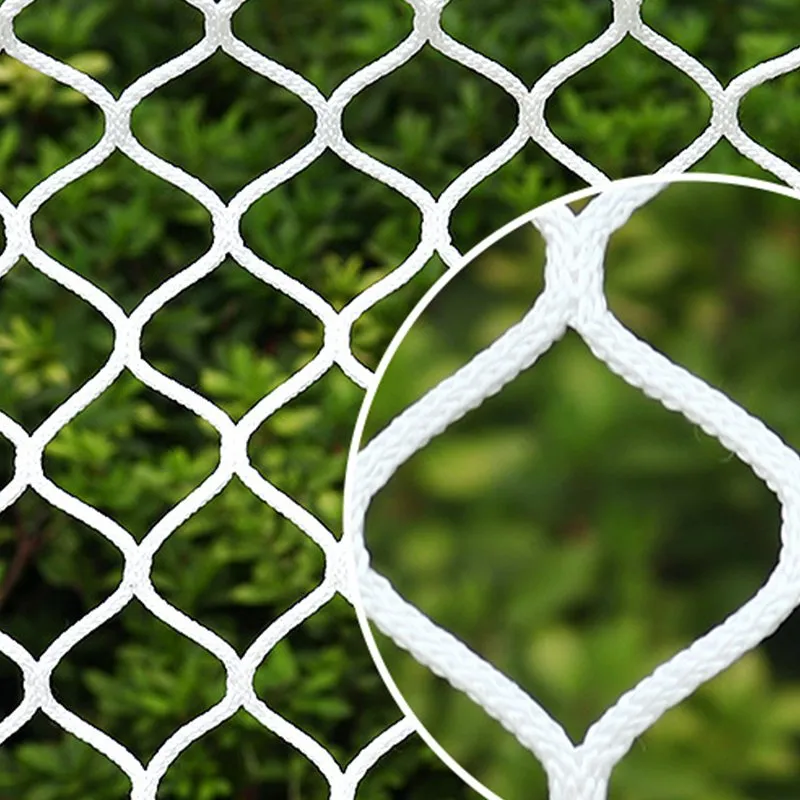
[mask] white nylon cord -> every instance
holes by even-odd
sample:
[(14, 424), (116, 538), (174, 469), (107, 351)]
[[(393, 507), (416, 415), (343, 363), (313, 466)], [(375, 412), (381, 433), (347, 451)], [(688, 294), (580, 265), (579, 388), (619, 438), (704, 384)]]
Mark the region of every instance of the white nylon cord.
[[(24, 698), (0, 723), (0, 744), (13, 735), (38, 711), (118, 765), (132, 781), (131, 800), (154, 800), (164, 774), (183, 752), (242, 708), (313, 763), (329, 786), (332, 800), (354, 800), (359, 781), (385, 753), (413, 731), (411, 724), (403, 719), (367, 743), (349, 765), (342, 767), (323, 746), (296, 724), (278, 715), (254, 692), (253, 675), (275, 645), (339, 593), (349, 598), (349, 585), (345, 578), (346, 546), (302, 505), (276, 488), (248, 463), (248, 438), (267, 419), (338, 365), (356, 384), (369, 389), (375, 376), (352, 353), (349, 335), (355, 322), (375, 305), (414, 278), (435, 252), (451, 268), (461, 256), (451, 241), (450, 222), (454, 209), (478, 184), (504, 167), (532, 141), (587, 184), (604, 185), (610, 178), (554, 135), (545, 118), (546, 103), (570, 77), (598, 61), (629, 37), (675, 68), (711, 101), (712, 113), (705, 130), (659, 169), (664, 174), (689, 170), (722, 140), (786, 184), (800, 189), (800, 170), (753, 140), (739, 125), (737, 110), (748, 91), (800, 68), (800, 47), (744, 71), (725, 87), (702, 63), (643, 23), (640, 0), (611, 0), (613, 18), (605, 32), (547, 70), (531, 87), (505, 67), (450, 37), (441, 26), (447, 0), (405, 0), (414, 12), (413, 28), (395, 48), (348, 76), (327, 98), (306, 78), (238, 39), (230, 22), (245, 0), (184, 0), (203, 15), (205, 32), (194, 46), (136, 79), (116, 99), (100, 82), (18, 39), (13, 22), (34, 0), (6, 0), (0, 4), (0, 50), (22, 64), (84, 95), (104, 117), (105, 131), (96, 146), (47, 177), (15, 205), (0, 193), (0, 213), (7, 243), (0, 257), (0, 279), (24, 257), (33, 268), (97, 309), (115, 328), (115, 349), (105, 366), (31, 434), (0, 411), (0, 434), (16, 448), (15, 478), (0, 491), (0, 513), (28, 489), (113, 543), (126, 562), (123, 582), (97, 608), (71, 626), (37, 659), (9, 635), (0, 632), (0, 653), (18, 665), (24, 678)], [(326, 567), (324, 582), (268, 626), (241, 658), (224, 639), (163, 599), (149, 578), (154, 554), (177, 528), (225, 488), (235, 476), (274, 511), (286, 517), (325, 551)], [(220, 465), (214, 474), (169, 511), (139, 543), (113, 520), (55, 485), (42, 471), (42, 455), (48, 443), (127, 369), (142, 383), (204, 419), (221, 433)], [(325, 327), (325, 345), (309, 364), (267, 395), (236, 423), (206, 398), (155, 369), (140, 354), (142, 327), (174, 298), (208, 276), (228, 257), (257, 278), (309, 310)], [(57, 192), (97, 168), (119, 150), (143, 170), (182, 190), (203, 205), (213, 219), (213, 244), (203, 256), (151, 292), (129, 316), (102, 290), (42, 250), (32, 232), (31, 219)], [(421, 211), (422, 225), (416, 248), (401, 264), (338, 311), (326, 300), (286, 272), (256, 256), (239, 231), (243, 214), (262, 197), (291, 180), (330, 150), (346, 164), (406, 198)], [(49, 681), (58, 664), (77, 645), (136, 597), (156, 617), (220, 660), (228, 678), (227, 694), (217, 705), (180, 727), (145, 765), (116, 739), (77, 716), (54, 697)], [(290, 92), (312, 110), (318, 122), (312, 139), (294, 155), (261, 174), (227, 203), (198, 178), (146, 149), (131, 132), (131, 115), (140, 102), (219, 53)], [(448, 60), (486, 78), (509, 95), (518, 106), (517, 126), (505, 141), (458, 176), (437, 198), (410, 177), (356, 148), (345, 136), (341, 119), (349, 103), (363, 92), (378, 92), (381, 79), (404, 66), (429, 46)], [(554, 305), (553, 336), (565, 324)], [(540, 335), (532, 328), (523, 332), (535, 344)]]
[[(347, 487), (347, 534), (356, 552), (357, 578), (365, 614), (375, 626), (416, 659), (486, 710), (541, 761), (548, 775), (552, 800), (603, 800), (612, 769), (639, 736), (663, 714), (772, 633), (800, 602), (798, 563), (800, 460), (775, 434), (725, 396), (637, 339), (608, 311), (603, 290), (603, 261), (610, 236), (664, 187), (661, 183), (622, 188), (612, 186), (576, 215), (566, 205), (548, 206), (532, 218), (546, 241), (545, 289), (526, 316), (478, 355), (404, 411), (358, 453)], [(399, 595), (388, 580), (372, 570), (363, 532), (369, 503), (402, 464), (432, 440), (534, 363), (569, 327), (577, 332), (595, 355), (624, 380), (701, 427), (749, 465), (778, 496), (783, 506), (782, 551), (778, 566), (759, 593), (723, 623), (663, 665), (628, 692), (590, 728), (582, 744), (574, 746), (561, 726), (524, 690)]]

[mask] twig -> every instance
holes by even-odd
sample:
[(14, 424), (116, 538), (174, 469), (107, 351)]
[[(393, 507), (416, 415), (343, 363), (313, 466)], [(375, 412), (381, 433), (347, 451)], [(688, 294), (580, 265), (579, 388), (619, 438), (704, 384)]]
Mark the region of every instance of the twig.
[(0, 610), (4, 606), (14, 588), (21, 578), (30, 560), (40, 547), (44, 538), (42, 532), (30, 533), (17, 527), (17, 546), (12, 560), (0, 586)]

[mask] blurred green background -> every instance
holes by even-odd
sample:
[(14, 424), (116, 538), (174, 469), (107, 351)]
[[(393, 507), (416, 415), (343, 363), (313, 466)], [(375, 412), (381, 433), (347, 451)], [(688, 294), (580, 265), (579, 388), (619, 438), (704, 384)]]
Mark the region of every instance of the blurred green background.
[[(155, 559), (153, 580), (165, 599), (219, 633), (241, 652), (267, 624), (319, 582), (323, 566), (320, 551), (235, 481), (170, 537)], [(45, 471), (57, 484), (115, 519), (138, 538), (214, 469), (219, 441), (189, 413), (125, 375), (57, 436), (46, 452)], [(117, 154), (54, 196), (33, 217), (34, 236), (48, 254), (95, 282), (127, 310), (209, 248), (210, 217), (196, 201)], [(304, 310), (229, 261), (162, 309), (144, 331), (143, 352), (155, 367), (196, 389), (237, 418), (319, 350), (322, 327)], [(419, 212), (410, 203), (327, 153), (307, 170), (254, 204), (242, 221), (243, 238), (258, 255), (312, 287), (338, 308), (400, 263), (419, 241)], [(144, 146), (203, 180), (225, 199), (303, 146), (314, 135), (314, 115), (299, 99), (220, 54), (146, 97), (133, 114), (133, 131)], [(72, 650), (53, 674), (54, 693), (66, 706), (147, 760), (174, 730), (216, 702), (224, 693), (224, 673), (215, 659), (133, 603)], [(357, 97), (344, 114), (344, 130), (354, 144), (410, 175), (435, 194), (512, 132), (516, 121), (515, 105), (494, 84), (428, 49)], [(547, 119), (558, 136), (614, 177), (654, 171), (694, 138), (708, 122), (709, 102), (687, 77), (628, 39), (611, 54), (566, 83), (547, 104)], [(111, 592), (121, 578), (121, 557), (103, 538), (28, 493), (0, 515), (0, 626), (36, 654)], [(325, 745), (343, 763), (399, 715), (371, 664), (351, 608), (339, 597), (280, 643), (256, 674), (258, 695)], [(20, 261), (0, 282), (0, 409), (31, 430), (104, 364), (113, 343), (109, 325), (86, 304)], [(21, 40), (92, 75), (116, 95), (139, 76), (190, 48), (204, 35), (202, 14), (179, 0), (37, 0), (14, 19)], [(402, 0), (249, 0), (234, 17), (234, 32), (249, 45), (310, 79), (325, 93), (409, 35), (412, 12)], [(258, 429), (249, 448), (255, 468), (338, 532), (346, 450), (363, 393), (335, 369)], [(47, 176), (96, 144), (103, 130), (102, 115), (85, 99), (3, 54), (0, 58), (0, 190), (15, 204)], [(328, 787), (307, 760), (241, 713), (190, 747), (167, 772), (159, 799), (325, 798)], [(613, 17), (608, 0), (452, 0), (442, 18), (450, 35), (501, 62), (529, 83), (603, 30)], [(708, 65), (723, 80), (795, 46), (800, 14), (794, 0), (712, 3), (645, 1), (645, 20)], [(107, 760), (39, 715), (0, 747), (0, 797), (28, 800), (115, 800), (129, 796), (128, 780)], [(583, 183), (532, 143), (455, 208), (452, 241), (462, 252), (516, 216)], [(360, 787), (360, 799), (474, 797), (415, 738), (384, 757)], [(799, 76), (789, 74), (753, 91), (742, 105), (742, 124), (755, 138), (791, 162), (798, 162)], [(401, 321), (443, 269), (435, 258), (410, 284), (366, 314), (354, 329), (353, 352), (373, 367)], [(722, 143), (699, 168), (760, 176), (762, 172)], [(0, 657), (0, 713), (9, 714), (22, 696), (17, 666)], [(0, 439), (0, 483), (12, 475), (12, 447)]]
[[(576, 742), (623, 692), (744, 603), (765, 581), (779, 553), (779, 501), (753, 473), (699, 428), (639, 393), (597, 360), (572, 330), (530, 369), (411, 458), (376, 497), (368, 513), (366, 535), (376, 569), (390, 578), (402, 595), (520, 684), (547, 708)], [(797, 344), (800, 339), (800, 205), (795, 198), (724, 184), (675, 183), (640, 210), (611, 238), (606, 267), (609, 307), (629, 329), (760, 417), (793, 447), (800, 447), (800, 375)], [(662, 719), (641, 738), (614, 773), (611, 797), (627, 800), (787, 798), (800, 794), (800, 614), (795, 613), (779, 632)], [(404, 339), (390, 362), (370, 411), (368, 437), (521, 319), (542, 289), (544, 245), (537, 231), (527, 223), (480, 255), (437, 295)], [(532, 755), (473, 703), (378, 634), (379, 647), (399, 689), (430, 732), (463, 767), (504, 798), (546, 798), (543, 772)]]

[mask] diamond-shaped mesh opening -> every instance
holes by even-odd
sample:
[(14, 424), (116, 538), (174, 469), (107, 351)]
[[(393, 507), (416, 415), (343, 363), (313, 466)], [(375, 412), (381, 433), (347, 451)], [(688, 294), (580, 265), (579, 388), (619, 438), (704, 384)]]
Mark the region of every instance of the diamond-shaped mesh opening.
[(0, 790), (9, 797), (57, 797), (64, 800), (79, 800), (90, 797), (111, 797), (120, 798), (129, 796), (131, 787), (129, 778), (115, 763), (86, 743), (59, 727), (38, 710), (31, 720), (10, 740), (6, 741), (0, 751)]
[(0, 138), (0, 185), (4, 194), (13, 202), (18, 202), (35, 186), (54, 172), (92, 148), (99, 140), (103, 132), (103, 118), (99, 109), (84, 96), (5, 54), (0, 54), (0, 89), (5, 90), (0, 105), (0, 127), (4, 128)]
[(220, 701), (225, 691), (224, 669), (217, 658), (154, 616), (135, 599), (117, 615), (91, 633), (66, 655), (53, 673), (54, 694), (65, 706), (124, 745), (138, 758), (146, 762), (177, 729)]
[(219, 437), (215, 430), (190, 412), (150, 389), (126, 372), (60, 432), (46, 448), (45, 472), (57, 485), (118, 522), (138, 540), (168, 511), (198, 486), (213, 472), (219, 461)]
[(650, 172), (654, 160), (660, 166), (678, 154), (704, 130), (710, 117), (711, 104), (707, 96), (688, 76), (628, 37), (611, 51), (560, 86), (548, 102), (546, 119), (554, 134), (582, 156), (614, 178)]
[[(267, 7), (245, 3), (234, 15), (233, 28), (236, 35), (251, 47), (307, 78), (324, 94), (328, 95), (346, 78), (392, 49), (408, 36), (411, 25), (411, 9), (404, 3), (331, 5), (327, 0), (311, 0), (300, 6), (291, 0), (272, 0)], [(321, 31), (319, 21), (324, 19)]]
[(310, 140), (314, 131), (315, 118), (310, 108), (287, 90), (243, 66), (223, 53), (218, 53), (195, 68), (184, 73), (143, 100), (133, 113), (133, 131), (143, 145), (166, 160), (182, 168), (228, 199), (252, 180), (291, 156)]
[(256, 431), (250, 440), (248, 451), (252, 464), (266, 479), (316, 516), (337, 535), (341, 525), (342, 486), (352, 430), (364, 392), (334, 366), (325, 375), (304, 392), (267, 419)]
[(116, 95), (142, 74), (141, 63), (149, 64), (148, 71), (184, 52), (199, 40), (203, 33), (202, 14), (187, 3), (163, 2), (159, 0), (140, 0), (135, 4), (127, 4), (117, 7), (105, 4), (78, 4), (38, 0), (15, 17), (15, 29), (19, 38), (34, 47), (89, 74)]
[(270, 264), (297, 279), (319, 294), (339, 310), (371, 283), (401, 263), (411, 253), (418, 242), (421, 223), (421, 212), (412, 202), (391, 188), (356, 170), (329, 151), (301, 173), (256, 202), (243, 217), (242, 228), (245, 242)]
[(90, 280), (129, 312), (148, 294), (207, 251), (211, 243), (211, 225), (209, 212), (191, 196), (143, 169), (120, 153), (115, 153), (100, 166), (60, 191), (37, 212), (33, 219), (34, 235), (39, 246), (56, 260)]
[(699, 6), (690, 2), (667, 2), (663, 0), (648, 0), (642, 7), (642, 19), (660, 34), (692, 55), (712, 71), (724, 85), (738, 74), (758, 64), (787, 52), (797, 46), (797, 40), (793, 33), (800, 24), (800, 12), (792, 0), (772, 0), (757, 4), (739, 3)]
[(164, 598), (190, 616), (217, 633), (239, 652), (243, 652), (266, 627), (312, 590), (322, 579), (325, 558), (318, 546), (300, 530), (269, 507), (235, 477), (223, 490), (170, 536), (157, 553), (154, 561), (153, 582)]
[(484, 77), (449, 59), (427, 46), (413, 59), (365, 90), (349, 104), (344, 117), (344, 129), (348, 139), (365, 152), (416, 180), (430, 192), (437, 195), (467, 168), (500, 145), (517, 125), (518, 105), (505, 91)]
[(235, 418), (239, 418), (262, 398), (309, 362), (322, 347), (322, 323), (301, 305), (257, 278), (231, 260), (226, 260), (219, 268), (184, 291), (155, 314), (144, 330), (142, 351), (146, 360), (163, 373), (207, 397)]
[(300, 752), (267, 730), (264, 725), (244, 710), (240, 710), (230, 718), (194, 742), (182, 752), (168, 770), (160, 786), (158, 796), (164, 800), (183, 796), (200, 797), (205, 793), (210, 797), (235, 797), (244, 800), (257, 800), (263, 797), (285, 797), (300, 800), (327, 800), (330, 793), (327, 781), (311, 761)]
[(476, 800), (480, 796), (465, 783), (439, 759), (420, 737), (413, 735), (394, 746), (370, 769), (359, 785), (356, 794), (357, 800), (369, 800), (376, 797), (391, 797), (393, 791), (400, 787), (411, 796), (421, 793), (431, 792), (434, 796), (452, 798), (452, 800)]
[[(526, 689), (578, 740), (609, 705), (658, 665), (716, 624), (753, 595), (774, 565), (778, 548), (779, 512), (777, 500), (744, 464), (731, 458), (721, 445), (612, 375), (572, 333), (504, 389), (407, 462), (370, 505), (366, 537), (377, 571), (389, 577), (401, 594)], [(385, 647), (386, 662), (401, 691), (433, 735), (449, 750), (453, 739), (473, 741), (494, 776), (508, 737), (495, 737), (490, 719), (469, 726), (464, 702)], [(477, 776), (495, 792), (503, 791), (483, 773)]]
[(350, 605), (338, 595), (279, 642), (256, 672), (255, 687), (257, 694), (268, 706), (312, 736), (330, 752), (340, 765), (346, 764), (370, 741), (398, 719), (398, 711), (374, 667)]
[(105, 364), (113, 348), (113, 334), (111, 326), (103, 316), (88, 303), (35, 269), (24, 260), (20, 260), (0, 281), (0, 409), (30, 431), (38, 425)]
[(3, 631), (18, 641), (37, 657), (65, 630), (110, 594), (119, 584), (122, 573), (122, 557), (117, 548), (98, 532), (49, 505), (29, 488), (17, 501), (0, 514), (0, 563), (3, 569), (0, 584), (0, 610)]
[(800, 105), (796, 101), (800, 87), (800, 72), (794, 71), (753, 88), (743, 99), (740, 108), (740, 119), (743, 129), (760, 144), (790, 164), (800, 163), (800, 147), (796, 138), (788, 133), (800, 124)]
[(529, 87), (557, 62), (570, 55), (601, 34), (611, 23), (611, 3), (560, 3), (556, 0), (547, 0), (530, 7), (521, 5), (513, 12), (503, 0), (462, 0), (446, 6), (442, 16), (442, 27), (454, 39), (502, 65)]

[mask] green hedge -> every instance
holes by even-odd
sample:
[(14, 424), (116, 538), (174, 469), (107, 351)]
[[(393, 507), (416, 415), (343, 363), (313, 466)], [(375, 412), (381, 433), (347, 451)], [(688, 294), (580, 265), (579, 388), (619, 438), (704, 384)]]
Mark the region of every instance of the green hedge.
[[(266, 625), (319, 581), (323, 561), (315, 545), (235, 482), (170, 537), (155, 559), (153, 579), (163, 597), (243, 649)], [(57, 484), (124, 525), (137, 539), (213, 470), (218, 458), (218, 438), (189, 413), (125, 375), (56, 437), (46, 452), (45, 471)], [(126, 310), (209, 248), (209, 215), (196, 201), (117, 154), (48, 201), (33, 219), (34, 234), (44, 251), (102, 287)], [(144, 354), (156, 368), (193, 387), (236, 417), (314, 355), (323, 333), (312, 315), (229, 262), (162, 309), (144, 331)], [(338, 307), (401, 262), (418, 242), (419, 213), (408, 201), (327, 154), (302, 174), (257, 202), (242, 219), (242, 234), (255, 253), (311, 286)], [(147, 759), (173, 731), (218, 700), (224, 690), (224, 672), (215, 659), (133, 603), (70, 652), (53, 675), (55, 695), (69, 708)], [(220, 54), (144, 99), (133, 118), (133, 130), (144, 146), (202, 179), (225, 198), (300, 148), (314, 133), (314, 116), (300, 100)], [(437, 191), (497, 144), (515, 127), (515, 105), (492, 83), (428, 49), (355, 99), (344, 116), (345, 132), (355, 144)], [(559, 136), (614, 177), (653, 171), (701, 130), (708, 103), (675, 69), (631, 42), (560, 88), (548, 106), (548, 119)], [(0, 626), (38, 656), (57, 635), (107, 596), (121, 579), (121, 557), (105, 539), (28, 493), (0, 516)], [(371, 665), (350, 608), (339, 598), (285, 640), (256, 674), (259, 695), (345, 760), (398, 715)], [(0, 283), (0, 407), (30, 431), (103, 365), (113, 343), (110, 326), (86, 304), (21, 262)], [(35, 3), (19, 14), (15, 26), (21, 39), (94, 75), (114, 93), (200, 40), (202, 15), (176, 0), (147, 0), (134, 4), (53, 0)], [(250, 1), (235, 15), (234, 30), (249, 45), (309, 77), (326, 92), (408, 35), (412, 12), (401, 0)], [(362, 394), (336, 369), (260, 427), (251, 441), (250, 456), (263, 475), (338, 531), (345, 452)], [(13, 201), (100, 139), (101, 113), (85, 99), (3, 56), (0, 60), (0, 190)], [(167, 773), (160, 798), (324, 797), (327, 789), (313, 766), (241, 713), (187, 750)], [(552, 63), (600, 32), (611, 18), (608, 2), (529, 3), (494, 0), (453, 0), (444, 17), (447, 30), (532, 82)], [(644, 17), (725, 76), (792, 47), (800, 11), (792, 0), (767, 0), (734, 7), (647, 0)], [(116, 800), (129, 794), (127, 778), (104, 758), (38, 715), (0, 749), (0, 796), (30, 800)], [(513, 217), (582, 183), (533, 144), (460, 203), (453, 217), (454, 244), (464, 250)], [(417, 742), (410, 742), (381, 762), (362, 787), (362, 797), (463, 797), (469, 793)], [(797, 161), (797, 75), (758, 88), (742, 107), (742, 120), (754, 136), (790, 161)], [(417, 279), (365, 315), (354, 330), (354, 352), (373, 367), (402, 319), (443, 268), (435, 258)], [(21, 697), (21, 677), (12, 662), (0, 660), (1, 712), (10, 713)], [(760, 174), (727, 145), (720, 145), (700, 165), (707, 169)], [(0, 441), (0, 482), (12, 475), (12, 448)]]

